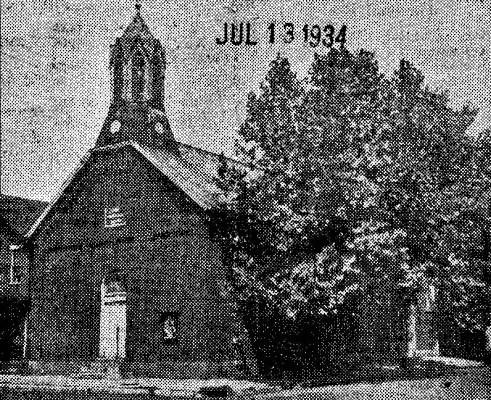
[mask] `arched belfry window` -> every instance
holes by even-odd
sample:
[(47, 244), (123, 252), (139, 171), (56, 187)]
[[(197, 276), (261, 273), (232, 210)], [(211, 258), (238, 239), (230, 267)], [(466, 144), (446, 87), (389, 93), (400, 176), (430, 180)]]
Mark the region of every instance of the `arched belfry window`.
[(140, 52), (136, 52), (132, 59), (132, 98), (137, 101), (140, 101), (144, 99), (145, 79), (145, 58)]

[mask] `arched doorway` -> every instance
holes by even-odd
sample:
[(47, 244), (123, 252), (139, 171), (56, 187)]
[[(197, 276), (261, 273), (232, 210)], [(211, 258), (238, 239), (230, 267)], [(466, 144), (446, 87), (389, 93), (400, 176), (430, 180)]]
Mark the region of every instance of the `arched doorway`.
[(103, 281), (101, 285), (101, 300), (99, 356), (108, 359), (124, 358), (126, 354), (126, 286), (122, 277), (118, 272), (113, 272), (107, 277)]

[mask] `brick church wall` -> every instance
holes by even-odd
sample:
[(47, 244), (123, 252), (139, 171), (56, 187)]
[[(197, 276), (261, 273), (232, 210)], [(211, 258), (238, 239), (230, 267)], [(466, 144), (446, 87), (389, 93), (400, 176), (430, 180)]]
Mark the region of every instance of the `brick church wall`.
[[(232, 350), (226, 347), (231, 341), (232, 328), (230, 306), (220, 295), (220, 282), (225, 278), (218, 245), (210, 239), (204, 213), (184, 194), (131, 149), (121, 149), (116, 151), (96, 153), (74, 180), (52, 214), (47, 217), (35, 243), (31, 278), (33, 306), (29, 323), (28, 357), (32, 359), (51, 359), (64, 360), (97, 358), (99, 342), (100, 289), (103, 278), (115, 268), (119, 268), (126, 280), (127, 288), (127, 333), (126, 348), (128, 360), (132, 362), (156, 362), (173, 360), (204, 361), (224, 359)], [(161, 312), (178, 312), (177, 344), (164, 344), (162, 329), (159, 320)], [(126, 221), (125, 227), (104, 228), (104, 207), (120, 207)]]

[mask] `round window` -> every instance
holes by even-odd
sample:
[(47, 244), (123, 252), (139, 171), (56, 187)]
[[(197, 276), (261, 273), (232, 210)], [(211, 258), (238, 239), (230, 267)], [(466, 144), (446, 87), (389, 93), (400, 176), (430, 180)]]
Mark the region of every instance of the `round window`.
[(157, 122), (155, 125), (155, 129), (157, 133), (162, 134), (164, 133), (164, 129), (162, 124), (161, 122)]
[(117, 120), (116, 120), (112, 122), (110, 128), (110, 132), (114, 134), (115, 133), (116, 133), (120, 130), (121, 126), (121, 123)]

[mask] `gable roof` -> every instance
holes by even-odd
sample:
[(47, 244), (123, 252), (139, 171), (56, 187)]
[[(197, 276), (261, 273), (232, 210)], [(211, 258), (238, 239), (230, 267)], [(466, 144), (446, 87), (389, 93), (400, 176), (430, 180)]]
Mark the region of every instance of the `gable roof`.
[(27, 199), (15, 196), (3, 195), (0, 194), (0, 224), (3, 233), (7, 234), (13, 239), (17, 236), (19, 239), (22, 235), (26, 234), (32, 224), (41, 214), (48, 204), (47, 202), (36, 200)]
[[(206, 173), (206, 172), (190, 162), (180, 154), (163, 147), (156, 148), (143, 146), (136, 142), (132, 141), (128, 141), (120, 143), (96, 148), (89, 151), (81, 160), (77, 167), (64, 183), (60, 190), (29, 230), (26, 235), (27, 238), (32, 238), (36, 233), (44, 220), (50, 213), (63, 196), (67, 189), (78, 174), (91, 158), (93, 154), (125, 148), (131, 148), (149, 162), (161, 173), (180, 189), (200, 207), (205, 210), (210, 210), (218, 207), (223, 194), (220, 188), (216, 184), (217, 175)], [(194, 154), (199, 153), (208, 155), (213, 154), (195, 149)], [(218, 155), (208, 157), (218, 160)], [(188, 152), (187, 159), (191, 158)]]

